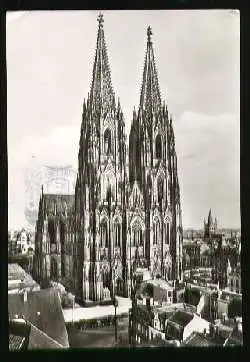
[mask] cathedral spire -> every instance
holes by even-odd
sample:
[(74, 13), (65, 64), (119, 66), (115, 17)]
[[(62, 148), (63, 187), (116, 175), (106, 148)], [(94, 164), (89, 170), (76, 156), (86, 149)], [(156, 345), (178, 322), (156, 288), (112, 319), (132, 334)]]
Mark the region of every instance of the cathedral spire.
[(211, 209), (210, 207), (208, 218), (208, 223), (209, 225), (212, 224), (212, 216)]
[(152, 30), (150, 26), (147, 29), (147, 47), (144, 66), (142, 86), (141, 91), (140, 102), (140, 106), (141, 110), (147, 110), (152, 112), (160, 107), (161, 103), (160, 91), (159, 88), (157, 71), (156, 69), (152, 41), (151, 36), (152, 38)]
[(103, 24), (104, 22), (103, 15), (99, 13), (98, 20), (98, 29), (96, 51), (93, 70), (92, 83), (90, 93), (90, 105), (93, 112), (98, 112), (99, 115), (103, 109), (105, 114), (115, 103), (115, 97), (114, 92), (112, 87), (110, 69), (109, 65), (106, 45), (105, 40)]

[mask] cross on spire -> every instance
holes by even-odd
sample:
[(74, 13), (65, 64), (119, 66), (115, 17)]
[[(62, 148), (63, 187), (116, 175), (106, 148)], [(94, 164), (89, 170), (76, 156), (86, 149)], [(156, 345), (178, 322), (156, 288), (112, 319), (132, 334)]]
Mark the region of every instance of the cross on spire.
[(99, 13), (98, 20), (97, 18), (100, 27), (102, 27), (104, 22), (103, 15), (102, 13)]

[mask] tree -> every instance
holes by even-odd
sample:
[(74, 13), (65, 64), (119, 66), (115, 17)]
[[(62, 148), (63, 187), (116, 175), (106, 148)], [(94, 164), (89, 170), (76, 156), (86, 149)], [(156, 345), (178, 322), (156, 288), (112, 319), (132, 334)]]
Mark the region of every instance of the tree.
[(146, 283), (143, 289), (143, 293), (146, 297), (153, 298), (153, 285), (149, 283)]
[(190, 289), (191, 288), (186, 288), (184, 294), (184, 302), (188, 304), (190, 304), (196, 306), (198, 303), (200, 299), (200, 292), (199, 290), (194, 288)]

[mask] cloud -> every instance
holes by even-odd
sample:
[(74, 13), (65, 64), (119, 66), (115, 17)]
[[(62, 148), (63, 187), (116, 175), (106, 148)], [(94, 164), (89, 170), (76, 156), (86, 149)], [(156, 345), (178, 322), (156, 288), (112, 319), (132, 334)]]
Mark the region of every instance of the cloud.
[(209, 116), (192, 112), (185, 112), (181, 116), (174, 124), (179, 173), (181, 190), (183, 214), (183, 221), (184, 225), (197, 227), (202, 226), (203, 217), (207, 215), (210, 206), (217, 215), (220, 225), (227, 227), (236, 227), (240, 226), (240, 120), (239, 116), (231, 114), (225, 114), (213, 116)]

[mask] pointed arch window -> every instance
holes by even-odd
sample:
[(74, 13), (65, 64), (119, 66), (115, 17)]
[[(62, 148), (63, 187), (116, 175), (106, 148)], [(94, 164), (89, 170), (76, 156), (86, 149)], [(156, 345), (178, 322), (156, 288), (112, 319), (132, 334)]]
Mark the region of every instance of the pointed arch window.
[(162, 157), (162, 147), (161, 136), (158, 134), (156, 138), (155, 145), (156, 157), (157, 159), (161, 159)]
[(104, 150), (106, 154), (112, 153), (111, 152), (111, 132), (109, 128), (107, 128), (104, 133)]
[(157, 182), (158, 199), (158, 203), (160, 206), (164, 197), (163, 190), (164, 192), (164, 188), (163, 181), (160, 177)]
[(170, 242), (170, 226), (169, 222), (167, 222), (166, 227), (166, 237), (165, 242), (168, 246)]
[(134, 246), (143, 246), (144, 242), (143, 237), (143, 233), (142, 228), (139, 222), (135, 222), (135, 223), (132, 228), (132, 236), (131, 245)]
[(155, 245), (159, 243), (160, 241), (160, 223), (158, 218), (157, 218), (154, 223), (153, 228), (153, 244)]
[(105, 221), (103, 221), (100, 226), (101, 241), (100, 243), (102, 248), (108, 248), (108, 231), (107, 222)]
[(115, 247), (120, 247), (121, 245), (120, 246), (121, 230), (121, 225), (118, 223), (116, 223), (115, 226)]
[(112, 193), (110, 181), (108, 180), (107, 184), (106, 199), (108, 202), (109, 203), (111, 203)]

